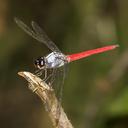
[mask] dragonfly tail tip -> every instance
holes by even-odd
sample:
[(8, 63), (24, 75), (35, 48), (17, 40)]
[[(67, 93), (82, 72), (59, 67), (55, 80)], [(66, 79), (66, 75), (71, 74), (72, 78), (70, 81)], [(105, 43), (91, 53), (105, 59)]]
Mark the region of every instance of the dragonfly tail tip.
[(115, 47), (113, 48), (117, 48), (120, 47), (119, 44), (117, 44), (113, 46)]

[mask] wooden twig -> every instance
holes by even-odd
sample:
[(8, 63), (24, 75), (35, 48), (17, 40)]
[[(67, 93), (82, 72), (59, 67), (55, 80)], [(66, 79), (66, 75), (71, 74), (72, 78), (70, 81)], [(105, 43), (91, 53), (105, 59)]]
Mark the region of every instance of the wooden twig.
[(54, 90), (38, 77), (37, 76), (32, 74), (33, 73), (22, 71), (24, 72), (18, 72), (19, 75), (23, 77), (27, 80), (29, 84), (28, 85), (29, 89), (36, 93), (41, 99), (45, 105), (45, 107), (48, 113), (54, 127), (57, 128), (73, 128), (72, 124), (71, 123), (68, 119), (67, 116), (64, 111), (61, 105), (59, 107), (59, 112), (60, 110), (59, 116), (59, 120), (58, 117), (58, 105), (59, 103), (55, 95)]

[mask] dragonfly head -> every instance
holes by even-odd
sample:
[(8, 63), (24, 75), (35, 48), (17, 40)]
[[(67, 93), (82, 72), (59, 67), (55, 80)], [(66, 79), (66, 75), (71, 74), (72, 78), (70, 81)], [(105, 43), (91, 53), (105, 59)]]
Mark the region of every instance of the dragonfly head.
[(40, 57), (34, 61), (34, 63), (35, 67), (39, 69), (43, 69), (45, 66), (45, 62), (44, 57)]

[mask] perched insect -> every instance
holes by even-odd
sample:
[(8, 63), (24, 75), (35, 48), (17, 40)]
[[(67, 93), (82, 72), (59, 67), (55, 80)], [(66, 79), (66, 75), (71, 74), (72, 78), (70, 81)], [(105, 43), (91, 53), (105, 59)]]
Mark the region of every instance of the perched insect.
[[(73, 61), (87, 57), (92, 55), (95, 54), (101, 53), (107, 51), (112, 50), (119, 46), (120, 45), (114, 44), (116, 45), (111, 45), (95, 49), (82, 52), (74, 54), (68, 55), (63, 54), (59, 48), (50, 40), (44, 31), (40, 28), (38, 24), (33, 21), (31, 22), (32, 28), (32, 29), (25, 24), (20, 20), (17, 18), (15, 18), (15, 21), (18, 25), (21, 28), (28, 34), (40, 42), (41, 42), (47, 46), (48, 48), (52, 50), (52, 52), (46, 56), (42, 57), (39, 57), (39, 58), (35, 60), (34, 64), (38, 69), (38, 73), (36, 74), (42, 74), (43, 71), (45, 71), (45, 76), (44, 80), (48, 80), (50, 77), (51, 81), (49, 82), (49, 86), (50, 84), (52, 87), (52, 83), (56, 77), (56, 73), (60, 74), (59, 75), (59, 80), (60, 80), (58, 88), (59, 88), (57, 92), (59, 95), (58, 97), (60, 102), (61, 102), (62, 92), (62, 90), (64, 82), (66, 66), (69, 63)], [(48, 75), (47, 72), (48, 69), (52, 69), (53, 70), (51, 74)]]

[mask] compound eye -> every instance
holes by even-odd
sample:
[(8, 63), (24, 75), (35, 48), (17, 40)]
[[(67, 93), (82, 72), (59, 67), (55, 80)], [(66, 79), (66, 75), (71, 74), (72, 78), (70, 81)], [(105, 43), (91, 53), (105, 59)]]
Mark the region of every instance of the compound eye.
[(37, 68), (39, 64), (39, 60), (38, 59), (34, 61), (35, 68), (36, 66)]
[(40, 65), (43, 66), (44, 66), (44, 64), (43, 60), (40, 60)]
[(34, 63), (35, 67), (36, 67), (40, 69), (42, 69), (44, 66), (44, 59), (42, 58), (38, 58), (37, 61), (36, 59)]

